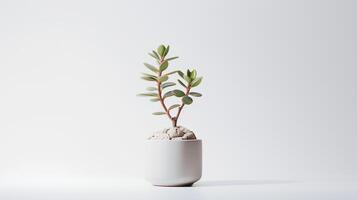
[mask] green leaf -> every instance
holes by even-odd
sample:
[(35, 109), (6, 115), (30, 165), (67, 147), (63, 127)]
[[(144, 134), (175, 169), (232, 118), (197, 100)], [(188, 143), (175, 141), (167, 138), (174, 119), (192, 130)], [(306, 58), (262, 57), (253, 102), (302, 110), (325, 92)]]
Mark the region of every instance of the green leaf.
[(151, 91), (156, 91), (158, 89), (155, 87), (147, 87), (146, 90)]
[(160, 101), (160, 98), (152, 98), (154, 99), (150, 99), (150, 101), (155, 102)]
[(185, 74), (184, 75), (184, 79), (188, 82), (186, 83), (191, 83), (191, 81), (190, 77)]
[(182, 102), (185, 104), (190, 105), (193, 101), (193, 99), (192, 98), (188, 96), (184, 96), (182, 99)]
[(164, 57), (168, 54), (170, 46), (168, 45), (165, 49), (165, 51), (163, 57)]
[(158, 61), (160, 58), (157, 52), (153, 50), (153, 52), (152, 50), (153, 54), (157, 57)]
[(150, 77), (157, 78), (157, 76), (151, 74), (145, 73), (141, 73), (145, 76)]
[(149, 96), (154, 97), (158, 97), (158, 94), (156, 93), (139, 93), (141, 94), (137, 94), (137, 96), (144, 96), (142, 97), (147, 96), (148, 96), (151, 97)]
[(187, 87), (182, 81), (178, 79), (178, 81), (183, 87), (187, 88)]
[(163, 112), (155, 112), (151, 114), (155, 115), (165, 115), (167, 113)]
[(180, 77), (184, 78), (184, 73), (181, 71), (178, 72), (179, 76), (182, 76)]
[(191, 77), (191, 72), (188, 68), (186, 74), (188, 77)]
[(195, 80), (193, 82), (191, 86), (194, 87), (198, 86), (201, 82), (203, 78), (204, 77), (200, 77)]
[(157, 79), (161, 82), (164, 82), (168, 80), (168, 76), (166, 75), (159, 77), (159, 79)]
[(144, 76), (142, 77), (141, 78), (147, 81), (157, 81), (155, 78), (151, 77)]
[(195, 70), (193, 70), (190, 75), (191, 80), (194, 80), (195, 79), (197, 75), (197, 71)]
[(152, 71), (157, 73), (158, 72), (160, 71), (155, 67), (147, 63), (144, 63), (145, 66)]
[(176, 85), (176, 83), (172, 82), (165, 82), (167, 83), (163, 83), (161, 86), (162, 89), (172, 86)]
[[(157, 54), (152, 53), (148, 53), (150, 56), (158, 60), (160, 59)], [(156, 53), (156, 52), (155, 51), (155, 53)]]
[(167, 61), (165, 61), (160, 65), (160, 69), (159, 67), (160, 71), (162, 71), (166, 70), (169, 64)]
[(164, 45), (160, 45), (157, 49), (157, 53), (162, 57), (164, 57), (165, 47)]
[(178, 70), (174, 71), (164, 74), (167, 75), (171, 75), (178, 72)]
[(185, 96), (185, 93), (183, 91), (179, 90), (173, 90), (175, 96), (177, 97), (181, 97)]
[(178, 58), (180, 58), (176, 56), (176, 57), (167, 58), (166, 61), (170, 61)]
[(167, 98), (175, 95), (173, 91), (169, 91), (164, 94), (163, 98)]
[(196, 97), (201, 97), (202, 95), (202, 94), (195, 92), (190, 92), (189, 95)]
[(169, 110), (173, 110), (172, 109), (182, 106), (179, 104), (175, 104), (171, 106), (167, 109)]

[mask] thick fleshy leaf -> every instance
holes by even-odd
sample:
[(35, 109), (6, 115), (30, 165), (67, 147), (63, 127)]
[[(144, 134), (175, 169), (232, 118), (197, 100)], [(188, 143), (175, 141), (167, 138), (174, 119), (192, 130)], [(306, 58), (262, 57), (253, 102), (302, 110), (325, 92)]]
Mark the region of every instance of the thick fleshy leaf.
[(173, 90), (175, 96), (177, 97), (181, 97), (185, 96), (185, 93), (183, 91), (179, 90)]
[(155, 112), (151, 114), (155, 115), (165, 115), (167, 113), (163, 112)]
[(155, 102), (160, 101), (160, 98), (152, 98), (154, 99), (150, 99), (150, 101)]
[(172, 109), (182, 106), (179, 104), (175, 104), (171, 106), (167, 109), (169, 110), (173, 110)]
[(149, 55), (157, 60), (161, 59), (157, 56), (157, 54), (152, 53), (148, 53)]
[(178, 73), (180, 77), (184, 78), (184, 73), (181, 71), (178, 72)]
[(164, 74), (167, 75), (171, 75), (178, 72), (177, 70), (175, 71), (174, 71)]
[(157, 52), (153, 50), (153, 52), (152, 50), (153, 54), (158, 58), (159, 61), (160, 58)]
[(162, 57), (164, 56), (165, 48), (165, 46), (164, 45), (160, 45), (157, 49), (157, 53)]
[(164, 56), (163, 54), (164, 57), (168, 54), (170, 46), (168, 45), (165, 49)]
[(178, 58), (180, 58), (176, 56), (176, 57), (167, 58), (166, 61), (170, 61)]
[(143, 96), (154, 97), (158, 97), (158, 94), (156, 93), (139, 93), (141, 94), (137, 94), (137, 96)]
[(159, 79), (157, 79), (161, 82), (164, 82), (168, 80), (168, 76), (166, 75), (159, 77)]
[(157, 73), (158, 72), (160, 71), (155, 67), (147, 63), (144, 63), (145, 66), (152, 71)]
[(196, 97), (200, 97), (203, 95), (200, 93), (194, 92), (190, 92), (189, 95)]
[(168, 66), (169, 65), (167, 61), (164, 61), (160, 66), (159, 70), (162, 71), (166, 70)]
[(167, 83), (163, 83), (161, 86), (162, 89), (164, 89), (168, 87), (176, 85), (176, 83), (172, 82), (165, 82)]
[(178, 79), (178, 81), (183, 87), (187, 88), (187, 87), (182, 81)]
[(157, 78), (157, 76), (151, 74), (145, 73), (141, 73), (145, 76), (150, 77)]
[(184, 96), (182, 99), (182, 102), (185, 104), (190, 105), (193, 101), (193, 99), (192, 98), (188, 96)]
[(146, 90), (151, 91), (156, 91), (158, 89), (155, 87), (147, 87)]
[(142, 77), (141, 78), (147, 81), (157, 81), (155, 78), (151, 77), (144, 76)]
[(201, 82), (203, 78), (204, 77), (200, 77), (196, 79), (195, 79), (191, 85), (193, 87), (194, 87), (198, 86)]
[(186, 74), (188, 77), (191, 77), (191, 72), (188, 68)]
[(172, 91), (169, 91), (165, 93), (163, 97), (163, 98), (167, 98), (175, 95), (176, 94)]
[(195, 70), (193, 70), (190, 75), (191, 80), (194, 80), (195, 79), (197, 75), (197, 71)]
[(191, 83), (191, 81), (190, 77), (185, 74), (184, 75), (184, 79), (188, 82), (186, 83)]

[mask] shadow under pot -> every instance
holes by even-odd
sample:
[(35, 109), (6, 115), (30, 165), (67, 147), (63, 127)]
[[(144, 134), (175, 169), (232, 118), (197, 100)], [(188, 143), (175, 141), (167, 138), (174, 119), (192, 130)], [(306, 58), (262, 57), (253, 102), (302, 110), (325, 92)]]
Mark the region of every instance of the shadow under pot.
[(145, 179), (156, 186), (190, 186), (201, 178), (202, 174), (202, 140), (146, 140), (146, 152), (145, 150), (146, 165)]

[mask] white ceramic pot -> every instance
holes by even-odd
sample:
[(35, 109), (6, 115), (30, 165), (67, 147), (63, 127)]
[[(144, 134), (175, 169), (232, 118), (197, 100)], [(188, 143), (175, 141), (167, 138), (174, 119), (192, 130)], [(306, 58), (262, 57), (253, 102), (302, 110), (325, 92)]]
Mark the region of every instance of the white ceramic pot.
[(154, 185), (159, 186), (187, 186), (191, 185), (200, 179), (202, 174), (202, 140), (147, 140), (146, 145), (146, 179)]

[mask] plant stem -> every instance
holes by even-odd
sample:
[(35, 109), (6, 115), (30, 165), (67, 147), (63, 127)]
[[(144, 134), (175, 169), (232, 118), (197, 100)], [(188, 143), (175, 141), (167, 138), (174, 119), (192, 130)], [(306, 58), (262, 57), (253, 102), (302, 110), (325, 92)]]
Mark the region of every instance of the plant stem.
[[(183, 108), (185, 104), (183, 103), (182, 103), (178, 110), (176, 117), (173, 118), (173, 127), (176, 127), (177, 126), (177, 122)], [(186, 91), (185, 95), (187, 96), (189, 94), (191, 87), (189, 84), (187, 88), (186, 87)]]
[[(163, 96), (162, 98), (161, 82), (159, 81), (157, 81), (158, 97), (159, 95), (160, 102), (167, 115), (172, 122), (173, 126), (175, 124), (175, 120), (174, 119), (171, 115), (166, 105), (165, 104)], [(164, 61), (164, 58), (161, 58), (161, 60), (159, 62), (160, 66)], [(159, 78), (162, 74), (162, 73), (160, 70), (159, 74)]]

